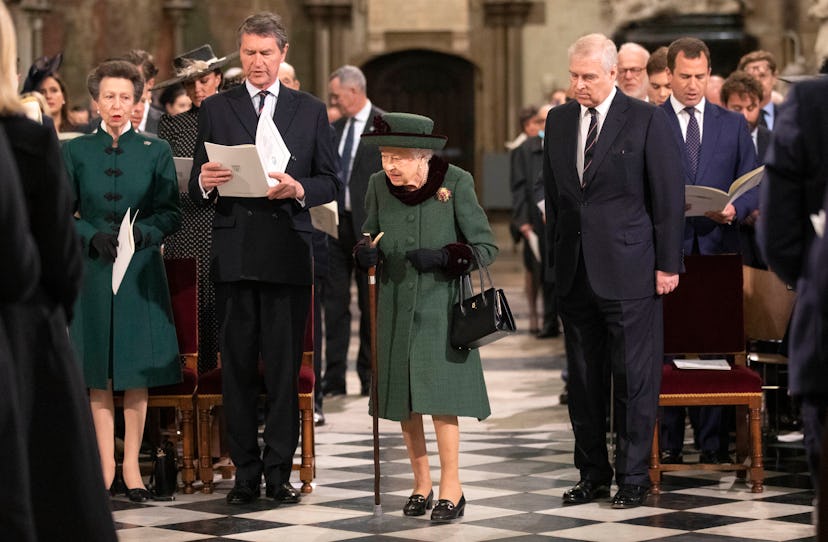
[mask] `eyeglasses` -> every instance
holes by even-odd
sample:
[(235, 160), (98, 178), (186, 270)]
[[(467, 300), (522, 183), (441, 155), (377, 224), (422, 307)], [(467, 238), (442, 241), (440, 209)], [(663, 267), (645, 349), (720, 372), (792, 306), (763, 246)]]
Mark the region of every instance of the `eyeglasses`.
[(644, 70), (645, 68), (638, 67), (635, 67), (631, 68), (619, 68), (618, 71), (620, 76), (624, 76), (628, 73), (629, 73), (636, 76), (640, 75)]

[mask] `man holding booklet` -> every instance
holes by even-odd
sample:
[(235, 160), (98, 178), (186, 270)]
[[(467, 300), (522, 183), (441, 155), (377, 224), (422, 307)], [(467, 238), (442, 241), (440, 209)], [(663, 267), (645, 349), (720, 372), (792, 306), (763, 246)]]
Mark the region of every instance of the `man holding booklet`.
[[(313, 229), (307, 209), (334, 200), (340, 187), (336, 172), (336, 154), (324, 104), (309, 95), (280, 85), (278, 70), (288, 51), (286, 30), (278, 14), (261, 13), (249, 16), (239, 28), (240, 57), (246, 80), (244, 84), (204, 100), (199, 117), (199, 130), (189, 186), (190, 198), (205, 205), (216, 202), (210, 271), (216, 286), (228, 448), (237, 470), (235, 485), (226, 498), (229, 504), (249, 504), (259, 497), (262, 475), (267, 485), (266, 494), (279, 504), (299, 502), (299, 494), (289, 483), (292, 461), (298, 441), (299, 428), (297, 378), (301, 360), (304, 329), (310, 304), (313, 279), (311, 241)], [(261, 357), (267, 398), (264, 438), (265, 446), (263, 455), (258, 446), (257, 397), (262, 386), (257, 367)], [(259, 178), (247, 176), (244, 181), (250, 193), (239, 190), (238, 178), (245, 166), (262, 169)], [(232, 147), (254, 145), (260, 161), (244, 161), (244, 146), (234, 155)], [(230, 156), (217, 160), (205, 146), (211, 144), (223, 145)], [(236, 170), (239, 153), (244, 166)]]
[[(758, 177), (738, 179), (739, 184), (732, 182), (756, 168), (756, 153), (745, 118), (740, 114), (729, 111), (706, 101), (705, 95), (710, 74), (710, 53), (705, 43), (695, 38), (676, 39), (668, 48), (668, 74), (671, 80), (672, 96), (663, 104), (682, 152), (686, 190), (685, 225), (683, 249), (685, 254), (714, 254), (739, 252), (738, 223), (759, 206), (755, 186), (734, 198), (735, 191), (729, 194), (732, 184), (746, 188), (751, 181), (758, 182)], [(720, 452), (719, 436), (722, 414), (722, 407), (690, 407), (689, 413), (701, 450), (700, 463), (728, 461), (726, 448)], [(662, 463), (680, 463), (684, 432), (684, 407), (668, 407), (663, 410), (661, 430)], [(703, 213), (693, 209), (706, 200), (694, 198), (694, 194), (713, 188), (722, 192), (723, 200), (719, 205)]]

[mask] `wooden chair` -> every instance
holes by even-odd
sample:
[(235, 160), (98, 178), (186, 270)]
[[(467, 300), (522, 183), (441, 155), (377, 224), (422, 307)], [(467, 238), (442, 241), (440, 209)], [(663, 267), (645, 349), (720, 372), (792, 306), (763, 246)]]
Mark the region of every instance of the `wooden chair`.
[(761, 380), (758, 374), (745, 366), (745, 345), (741, 257), (737, 255), (719, 255), (714, 256), (685, 256), (686, 273), (681, 275), (678, 289), (664, 298), (664, 338), (665, 354), (678, 355), (687, 354), (698, 355), (703, 354), (732, 355), (737, 362), (729, 371), (709, 370), (681, 370), (668, 363), (663, 365), (659, 406), (706, 406), (735, 405), (737, 414), (737, 462), (732, 464), (660, 464), (659, 419), (656, 420), (649, 470), (652, 493), (660, 493), (662, 471), (694, 470), (739, 471), (740, 478), (750, 471), (751, 492), (762, 492), (764, 476), (761, 435), (761, 407), (762, 399)]
[[(174, 408), (176, 412), (176, 419), (181, 421), (179, 437), (182, 445), (181, 477), (185, 494), (195, 493), (193, 486), (195, 479), (195, 408), (194, 399), (198, 378), (198, 300), (197, 263), (195, 258), (167, 260), (164, 261), (170, 293), (174, 320), (180, 353), (184, 361), (182, 369), (182, 382), (173, 385), (149, 388), (148, 393), (148, 407), (161, 407)], [(114, 395), (114, 401), (117, 406), (123, 406), (123, 395)]]
[[(302, 360), (298, 380), (298, 393), (300, 414), (301, 458), (298, 464), (294, 463), (293, 470), (298, 470), (302, 483), (301, 492), (306, 493), (312, 492), (312, 482), (316, 475), (315, 466), (314, 399), (315, 374), (313, 368), (313, 315), (312, 302), (306, 323)], [(214, 492), (214, 477), (212, 441), (212, 410), (223, 403), (221, 381), (221, 370), (220, 366), (200, 376), (197, 395), (199, 455), (199, 475), (203, 483), (202, 492), (208, 494)], [(222, 467), (222, 478), (229, 478), (235, 470), (234, 466)], [(262, 386), (260, 399), (264, 400), (264, 387)]]

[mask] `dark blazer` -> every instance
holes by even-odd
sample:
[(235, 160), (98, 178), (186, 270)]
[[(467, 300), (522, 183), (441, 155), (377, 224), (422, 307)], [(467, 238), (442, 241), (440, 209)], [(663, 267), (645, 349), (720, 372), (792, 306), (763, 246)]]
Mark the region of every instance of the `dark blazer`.
[[(354, 232), (354, 239), (362, 239), (362, 226), (366, 220), (365, 197), (368, 185), (368, 181), (371, 175), (382, 169), (380, 153), (377, 145), (366, 145), (361, 138), (356, 151), (350, 174), (350, 180), (342, 179), (343, 184), (347, 182), (351, 196), (350, 200)], [(338, 156), (338, 148), (344, 134), (344, 129), (347, 119), (343, 117), (333, 123), (335, 134), (335, 152)], [(373, 118), (386, 112), (372, 105), (371, 111), (362, 133), (369, 133), (374, 130)], [(344, 210), (344, 206), (338, 210), (341, 214)], [(344, 201), (344, 194), (340, 200)]]
[[(660, 106), (666, 111), (682, 156), (685, 184), (708, 186), (720, 189), (727, 192), (732, 182), (738, 177), (756, 167), (756, 151), (744, 116), (724, 109), (709, 102), (705, 101), (701, 151), (695, 178), (689, 176), (689, 161), (678, 118), (669, 99)], [(684, 252), (692, 252), (694, 235), (698, 237), (700, 254), (712, 254), (726, 252), (739, 252), (738, 227), (721, 225), (705, 217), (695, 217), (687, 220), (684, 235)], [(754, 188), (735, 201), (736, 215), (735, 224), (741, 222), (750, 212), (758, 207), (758, 191)]]
[(580, 105), (573, 101), (552, 109), (546, 120), (543, 171), (545, 184), (549, 266), (555, 273), (557, 295), (565, 296), (572, 286), (581, 253), (592, 288), (597, 295), (610, 300), (642, 298), (655, 295), (655, 270), (677, 273), (682, 270), (681, 233), (684, 202), (679, 150), (672, 137), (665, 112), (644, 102), (628, 97), (618, 90), (598, 136), (592, 164), (586, 175), (584, 190), (580, 185), (575, 160), (579, 127)]
[(825, 262), (824, 249), (813, 249), (816, 237), (809, 215), (817, 213), (823, 208), (828, 180), (828, 158), (823, 145), (828, 139), (828, 78), (798, 83), (793, 87), (778, 111), (772, 142), (766, 158), (767, 175), (763, 183), (759, 226), (760, 242), (769, 266), (784, 282), (796, 286), (798, 297), (790, 328), (789, 377), (791, 395), (827, 397), (828, 366), (825, 362), (825, 321), (821, 319), (820, 297), (826, 294), (818, 289), (825, 284), (825, 268), (810, 260), (812, 250), (823, 251), (812, 257), (818, 262)]
[(161, 117), (165, 114), (163, 110), (159, 109), (152, 105), (150, 105), (144, 132), (151, 135), (157, 135), (160, 121)]
[(536, 202), (536, 183), (541, 173), (543, 160), (543, 140), (538, 135), (527, 139), (510, 153), (510, 186), (512, 197), (512, 226), (516, 231), (524, 224), (530, 224), (537, 231), (543, 228), (543, 222), (540, 210)]
[[(61, 158), (59, 144), (53, 128), (42, 126), (22, 116), (0, 117), (0, 125), (15, 137), (9, 142), (19, 170), (34, 238), (37, 245), (42, 271), (38, 288), (25, 301), (1, 307), (21, 389), (27, 391), (19, 396), (24, 425), (22, 434), (26, 440), (32, 468), (29, 473), (32, 488), (51, 487), (33, 500), (32, 506), (38, 538), (43, 540), (65, 538), (67, 526), (79, 539), (116, 540), (115, 533), (107, 498), (101, 490), (103, 481), (86, 388), (66, 330), (72, 307), (80, 291), (82, 268), (81, 246), (74, 225), (71, 190)], [(66, 509), (65, 502), (84, 502), (84, 507)], [(62, 457), (60, 462), (53, 462), (54, 453)]]
[(208, 199), (203, 198), (198, 181), (202, 165), (208, 161), (204, 141), (227, 145), (254, 144), (258, 119), (245, 85), (240, 86), (205, 99), (199, 114), (199, 130), (189, 186), (190, 198), (203, 205), (216, 200), (216, 211), (213, 226), (211, 273), (215, 282), (250, 280), (278, 283), (311, 285), (313, 280), (311, 250), (313, 229), (307, 209), (334, 200), (341, 185), (336, 174), (336, 153), (324, 104), (308, 94), (281, 86), (275, 108), (274, 121), (292, 155), (286, 170), (305, 190), (305, 207), (293, 199), (282, 199), (220, 197), (220, 189), (212, 191)]
[(757, 156), (757, 165), (761, 165), (765, 163), (765, 158), (770, 144), (772, 133), (769, 129), (760, 125), (757, 128), (757, 142), (756, 146)]

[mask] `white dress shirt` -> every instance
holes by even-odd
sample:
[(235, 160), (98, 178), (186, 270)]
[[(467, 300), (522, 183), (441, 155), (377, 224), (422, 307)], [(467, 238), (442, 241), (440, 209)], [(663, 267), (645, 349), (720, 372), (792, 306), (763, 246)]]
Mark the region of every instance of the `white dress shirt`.
[[(683, 109), (687, 107), (677, 100), (674, 95), (671, 95), (669, 99), (672, 107), (677, 115), (682, 134), (682, 138), (686, 143), (686, 135), (690, 117), (688, 112)], [(700, 143), (703, 142), (704, 110), (706, 101), (703, 96), (699, 103), (694, 107), (696, 120), (699, 127), (699, 131)]]
[[(584, 158), (584, 154), (586, 138), (588, 134), (591, 117), (588, 107), (580, 105), (580, 115), (579, 136), (577, 149), (576, 164), (579, 179), (583, 181)], [(597, 125), (596, 144), (599, 137), (602, 126), (612, 102), (617, 92), (617, 87), (613, 86), (612, 90), (605, 100), (595, 107), (597, 111), (596, 119)]]

